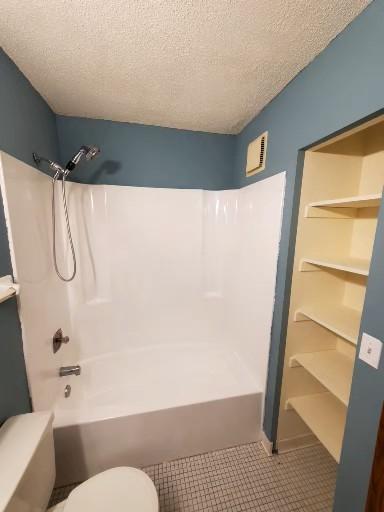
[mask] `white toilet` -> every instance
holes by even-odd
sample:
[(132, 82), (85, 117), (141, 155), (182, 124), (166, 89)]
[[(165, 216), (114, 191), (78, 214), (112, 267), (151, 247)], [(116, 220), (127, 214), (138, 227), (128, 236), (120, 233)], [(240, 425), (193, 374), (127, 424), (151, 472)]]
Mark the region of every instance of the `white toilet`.
[[(0, 512), (35, 512), (46, 511), (55, 480), (55, 463), (52, 422), (53, 414), (48, 412), (21, 415), (8, 419), (0, 429)], [(66, 500), (48, 510), (50, 512), (110, 512), (158, 512), (158, 498), (154, 484), (144, 472), (134, 468), (118, 467), (103, 472), (91, 478), (74, 489)]]

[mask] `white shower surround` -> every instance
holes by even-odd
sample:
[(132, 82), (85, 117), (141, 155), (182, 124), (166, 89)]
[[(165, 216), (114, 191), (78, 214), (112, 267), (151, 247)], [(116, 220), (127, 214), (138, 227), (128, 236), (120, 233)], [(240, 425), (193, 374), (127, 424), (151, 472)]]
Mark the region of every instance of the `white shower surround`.
[[(265, 390), (285, 180), (284, 172), (240, 190), (218, 191), (142, 188), (122, 186), (67, 184), (72, 228), (78, 259), (78, 274), (72, 284), (61, 283), (54, 273), (51, 254), (50, 178), (7, 154), (1, 153), (2, 185), (15, 278), (21, 285), (19, 304), (29, 385), (34, 409), (55, 409), (56, 435), (62, 483), (68, 480), (68, 467), (74, 465), (81, 439), (83, 463), (78, 478), (117, 463), (144, 464), (259, 438), (262, 417), (262, 395)], [(114, 446), (115, 457), (104, 448), (91, 453), (90, 441), (103, 446), (127, 433), (133, 447), (126, 452), (123, 445)], [(72, 340), (55, 355), (51, 349), (51, 337), (59, 326)], [(81, 377), (57, 377), (58, 366), (78, 363), (83, 367)], [(61, 244), (63, 232), (59, 230), (59, 247), (70, 262), (68, 248)], [(71, 398), (63, 399), (63, 389), (68, 382), (72, 387)], [(141, 435), (149, 451), (138, 450)], [(198, 426), (191, 430), (191, 411)], [(166, 444), (160, 431), (171, 434)], [(188, 434), (180, 437), (180, 429)]]

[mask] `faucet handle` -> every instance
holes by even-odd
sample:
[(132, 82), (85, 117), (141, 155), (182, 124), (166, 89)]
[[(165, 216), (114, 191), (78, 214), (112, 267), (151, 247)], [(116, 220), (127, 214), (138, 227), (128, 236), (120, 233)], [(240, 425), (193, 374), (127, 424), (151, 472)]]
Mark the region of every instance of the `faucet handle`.
[(60, 349), (62, 344), (64, 343), (68, 343), (70, 339), (69, 338), (68, 336), (63, 336), (63, 333), (61, 328), (59, 328), (55, 333), (52, 339), (53, 354), (54, 353), (55, 353)]

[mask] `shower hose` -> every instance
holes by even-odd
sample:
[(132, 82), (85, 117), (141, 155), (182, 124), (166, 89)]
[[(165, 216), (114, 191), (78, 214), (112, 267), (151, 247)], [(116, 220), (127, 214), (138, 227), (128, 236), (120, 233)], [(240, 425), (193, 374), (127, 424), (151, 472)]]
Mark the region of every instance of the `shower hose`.
[(59, 182), (59, 172), (56, 172), (52, 180), (52, 216), (53, 234), (52, 247), (54, 266), (57, 275), (61, 280), (65, 282), (69, 282), (73, 280), (76, 274), (77, 270), (77, 266), (76, 257), (71, 231), (69, 218), (67, 204), (65, 184), (66, 184), (66, 172), (62, 173), (61, 185), (62, 189), (62, 199), (65, 216), (67, 235), (70, 246), (72, 256), (73, 266), (72, 274), (68, 277), (64, 277), (61, 273), (58, 267), (57, 259), (56, 240), (56, 219), (55, 196), (55, 185), (58, 180)]

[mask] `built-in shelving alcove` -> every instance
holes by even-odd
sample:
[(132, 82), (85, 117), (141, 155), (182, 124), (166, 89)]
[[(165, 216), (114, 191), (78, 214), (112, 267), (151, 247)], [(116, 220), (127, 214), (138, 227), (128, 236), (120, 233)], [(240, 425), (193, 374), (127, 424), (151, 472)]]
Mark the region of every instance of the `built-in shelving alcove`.
[(384, 181), (384, 116), (342, 134), (309, 150), (305, 153), (291, 292), (277, 442), (280, 451), (320, 441), (338, 462), (340, 457), (357, 343), (378, 215)]

